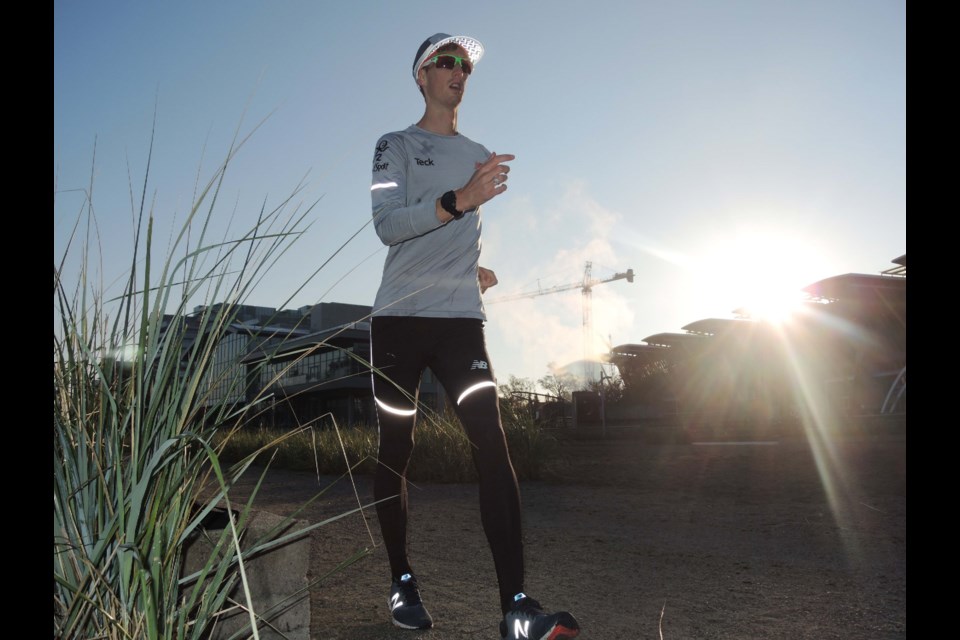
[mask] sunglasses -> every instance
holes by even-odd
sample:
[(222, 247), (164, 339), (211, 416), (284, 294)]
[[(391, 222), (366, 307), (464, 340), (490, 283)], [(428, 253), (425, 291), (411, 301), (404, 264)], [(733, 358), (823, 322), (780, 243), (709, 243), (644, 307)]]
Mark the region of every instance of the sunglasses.
[(439, 54), (428, 60), (428, 62), (434, 64), (436, 67), (444, 69), (452, 69), (456, 66), (460, 66), (464, 74), (470, 75), (472, 71), (472, 65), (468, 58), (458, 56), (451, 54), (446, 53)]

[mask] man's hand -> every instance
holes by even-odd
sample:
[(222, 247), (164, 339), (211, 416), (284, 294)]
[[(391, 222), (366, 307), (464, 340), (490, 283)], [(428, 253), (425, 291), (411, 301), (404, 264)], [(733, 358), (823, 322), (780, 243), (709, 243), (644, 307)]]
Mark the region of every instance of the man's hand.
[(484, 162), (476, 164), (476, 170), (467, 183), (456, 191), (458, 209), (462, 211), (472, 210), (507, 190), (506, 180), (511, 167), (503, 163), (516, 159), (514, 155), (508, 154), (497, 155), (492, 152), (490, 157)]
[(489, 288), (499, 283), (494, 272), (491, 270), (478, 266), (478, 277), (480, 285), (481, 294), (486, 292), (485, 291)]

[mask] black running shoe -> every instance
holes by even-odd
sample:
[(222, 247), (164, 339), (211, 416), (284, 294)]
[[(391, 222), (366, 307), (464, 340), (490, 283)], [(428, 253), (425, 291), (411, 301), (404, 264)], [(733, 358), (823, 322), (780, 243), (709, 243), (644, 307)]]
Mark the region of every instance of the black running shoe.
[(428, 629), (432, 627), (433, 622), (431, 617), (423, 605), (421, 599), (416, 579), (410, 574), (404, 574), (398, 582), (395, 578), (392, 582), (390, 597), (388, 603), (391, 613), (393, 624), (403, 629)]
[(500, 624), (500, 635), (503, 640), (567, 640), (579, 636), (579, 624), (572, 614), (565, 612), (561, 612), (549, 614), (544, 612), (537, 601), (521, 593), (516, 596), (513, 604)]

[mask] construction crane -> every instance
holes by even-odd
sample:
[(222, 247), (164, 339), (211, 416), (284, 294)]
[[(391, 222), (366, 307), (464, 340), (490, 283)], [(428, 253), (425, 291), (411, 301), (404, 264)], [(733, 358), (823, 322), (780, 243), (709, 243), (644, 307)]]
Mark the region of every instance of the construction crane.
[(493, 304), (516, 300), (536, 297), (544, 295), (578, 289), (582, 291), (583, 337), (584, 360), (589, 360), (592, 351), (590, 347), (592, 340), (592, 288), (596, 285), (623, 279), (630, 283), (634, 281), (634, 272), (632, 268), (628, 269), (624, 272), (619, 272), (608, 278), (596, 279), (592, 277), (592, 262), (586, 261), (583, 279), (579, 282), (566, 284), (547, 288), (539, 288), (535, 291), (508, 295), (485, 301), (485, 304)]

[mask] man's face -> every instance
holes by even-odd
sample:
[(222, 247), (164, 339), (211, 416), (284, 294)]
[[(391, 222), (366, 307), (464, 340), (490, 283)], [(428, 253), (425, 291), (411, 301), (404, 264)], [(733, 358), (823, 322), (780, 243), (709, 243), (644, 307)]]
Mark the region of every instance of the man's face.
[[(432, 101), (449, 106), (457, 106), (462, 99), (469, 74), (465, 71), (464, 66), (470, 66), (469, 59), (466, 51), (460, 46), (436, 53), (428, 58), (426, 62), (419, 72), (418, 77), (426, 99), (428, 103)], [(434, 62), (437, 56), (443, 56), (449, 54), (444, 58)], [(455, 56), (463, 60), (459, 62), (449, 56)]]

